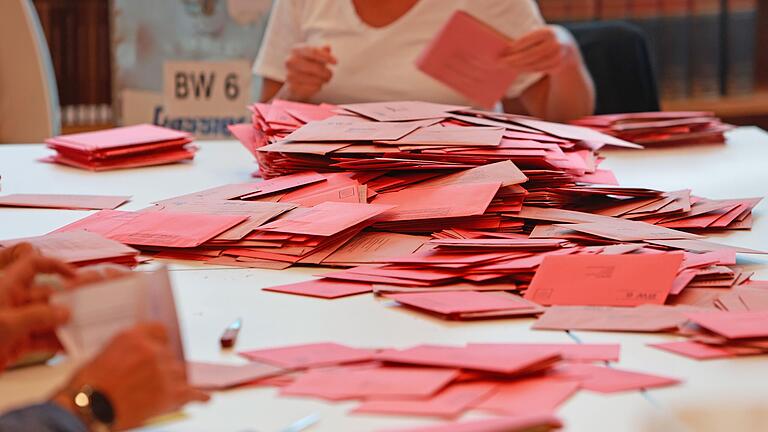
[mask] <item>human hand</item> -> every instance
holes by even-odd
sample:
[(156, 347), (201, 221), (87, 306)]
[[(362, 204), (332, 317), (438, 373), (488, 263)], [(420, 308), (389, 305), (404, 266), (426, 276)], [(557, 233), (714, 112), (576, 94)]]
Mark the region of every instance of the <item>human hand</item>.
[(78, 269), (72, 278), (65, 281), (64, 289), (72, 289), (99, 282), (116, 279), (132, 274), (132, 271), (127, 267), (114, 264), (99, 264)]
[(3, 269), (12, 263), (21, 258), (28, 255), (37, 253), (37, 251), (30, 243), (22, 242), (9, 247), (0, 249), (0, 269)]
[(205, 393), (190, 387), (187, 381), (185, 364), (175, 357), (170, 347), (164, 327), (159, 323), (139, 325), (116, 336), (101, 353), (79, 370), (66, 387), (53, 398), (55, 402), (77, 414), (77, 409), (73, 406), (72, 399), (75, 394), (86, 385), (105, 394), (111, 402), (115, 415), (115, 422), (113, 426), (117, 431), (139, 426), (150, 418), (177, 410), (190, 401), (207, 401), (210, 397)]
[(37, 286), (34, 282), (36, 275), (45, 273), (71, 277), (74, 273), (70, 267), (57, 260), (41, 256), (28, 250), (27, 254), (8, 264), (0, 281), (0, 370), (29, 352), (56, 352), (60, 347), (54, 333), (55, 328), (68, 320), (69, 314), (67, 308), (47, 304), (47, 299), (50, 294), (50, 288), (43, 286)]
[(289, 99), (297, 101), (307, 101), (319, 91), (331, 79), (333, 74), (329, 66), (337, 63), (336, 58), (332, 55), (330, 46), (316, 47), (318, 46), (296, 45), (285, 63), (287, 73), (284, 88)]
[(521, 72), (528, 73), (552, 73), (568, 62), (576, 48), (571, 36), (563, 29), (557, 26), (547, 26), (531, 32), (511, 42), (501, 57), (501, 61), (511, 67)]

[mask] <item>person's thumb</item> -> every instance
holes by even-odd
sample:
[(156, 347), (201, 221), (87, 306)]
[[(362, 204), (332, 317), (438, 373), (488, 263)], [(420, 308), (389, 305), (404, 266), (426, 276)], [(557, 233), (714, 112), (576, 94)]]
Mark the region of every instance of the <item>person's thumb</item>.
[(26, 306), (15, 308), (9, 311), (10, 315), (10, 322), (14, 332), (20, 335), (24, 335), (33, 333), (53, 330), (58, 326), (67, 322), (69, 318), (69, 312), (67, 308), (59, 305), (43, 304), (34, 304)]

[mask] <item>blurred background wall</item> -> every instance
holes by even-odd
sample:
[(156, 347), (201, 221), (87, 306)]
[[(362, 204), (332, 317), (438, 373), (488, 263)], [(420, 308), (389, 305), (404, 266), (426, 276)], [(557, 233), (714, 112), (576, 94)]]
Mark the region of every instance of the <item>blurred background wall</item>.
[[(59, 90), (65, 132), (104, 127), (121, 123), (122, 117), (140, 118), (158, 102), (162, 84), (162, 63), (167, 60), (211, 60), (241, 58), (251, 61), (255, 58), (267, 18), (270, 0), (34, 0), (51, 50)], [(646, 31), (651, 41), (665, 109), (684, 110), (704, 109), (715, 111), (727, 120), (739, 124), (757, 124), (768, 128), (768, 0), (538, 0), (543, 13), (550, 22), (570, 22), (620, 19), (636, 23)], [(134, 106), (136, 112), (125, 112), (126, 96), (129, 110)], [(259, 92), (254, 85), (253, 98)]]

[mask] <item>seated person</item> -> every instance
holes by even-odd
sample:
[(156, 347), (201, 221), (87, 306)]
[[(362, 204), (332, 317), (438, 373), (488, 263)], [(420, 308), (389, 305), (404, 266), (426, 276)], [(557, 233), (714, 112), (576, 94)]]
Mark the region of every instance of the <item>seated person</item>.
[[(78, 370), (66, 385), (53, 396), (49, 402), (22, 408), (0, 416), (0, 431), (73, 432), (96, 430), (103, 426), (117, 430), (122, 430), (139, 426), (149, 418), (176, 410), (190, 401), (204, 401), (209, 398), (206, 394), (192, 388), (187, 384), (185, 366), (174, 357), (161, 324), (146, 324), (138, 326), (119, 335), (99, 354)], [(49, 288), (35, 284), (38, 274), (54, 274), (62, 277), (67, 288), (121, 275), (126, 271), (103, 266), (77, 271), (57, 260), (41, 256), (27, 243), (0, 251), (0, 363), (0, 372), (29, 353), (56, 352), (60, 347), (54, 333), (55, 328), (68, 320), (68, 311), (60, 306), (48, 304)], [(93, 403), (80, 408), (75, 402), (77, 397), (80, 403), (84, 397)]]
[(349, 103), (394, 100), (420, 100), (446, 104), (473, 105), (467, 98), (420, 71), (414, 64), (419, 54), (433, 39), (455, 11), (463, 10), (514, 39), (500, 60), (521, 72), (502, 101), (506, 112), (527, 114), (553, 121), (564, 121), (592, 114), (594, 109), (594, 87), (574, 38), (563, 27), (546, 25), (534, 0), (275, 0), (267, 29), (253, 71), (263, 79), (261, 101), (277, 98), (314, 103)]

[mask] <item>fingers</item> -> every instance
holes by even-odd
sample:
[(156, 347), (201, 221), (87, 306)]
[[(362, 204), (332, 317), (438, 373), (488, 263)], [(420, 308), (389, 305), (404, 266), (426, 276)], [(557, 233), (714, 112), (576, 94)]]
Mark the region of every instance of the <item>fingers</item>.
[(37, 274), (54, 274), (70, 278), (75, 275), (74, 269), (69, 265), (57, 259), (33, 254), (34, 255), (28, 255), (16, 261), (8, 266), (5, 273), (5, 279), (16, 285), (21, 285), (25, 287), (31, 286), (33, 280)]
[[(287, 79), (290, 81), (296, 80), (296, 78), (304, 77), (305, 79), (314, 78), (314, 80), (324, 83), (330, 80), (332, 76), (332, 72), (324, 63), (320, 63), (309, 59), (296, 56), (291, 56), (286, 62), (286, 66), (288, 73)], [(293, 80), (290, 79), (292, 74)]]
[(98, 282), (102, 281), (116, 279), (132, 273), (127, 267), (111, 264), (102, 264), (83, 268), (76, 272), (75, 277), (70, 280), (66, 286), (69, 289)]
[(11, 331), (19, 337), (27, 337), (34, 333), (40, 333), (53, 330), (57, 327), (67, 322), (69, 318), (69, 312), (67, 308), (59, 305), (39, 304), (32, 304), (3, 311), (8, 317), (11, 327)]
[(0, 268), (3, 268), (25, 256), (39, 253), (30, 243), (23, 242), (6, 248), (0, 249)]
[(165, 346), (169, 343), (169, 341), (165, 327), (160, 323), (153, 322), (155, 323), (147, 323), (139, 324), (128, 332), (136, 332), (138, 335), (146, 337), (153, 342), (161, 344)]
[(337, 60), (331, 52), (330, 46), (326, 45), (321, 47), (302, 45), (296, 47), (292, 50), (292, 54), (321, 64), (337, 64)]
[(556, 39), (556, 37), (551, 29), (546, 27), (533, 31), (513, 41), (506, 50), (505, 54), (513, 54), (523, 52), (531, 49), (552, 39)]

